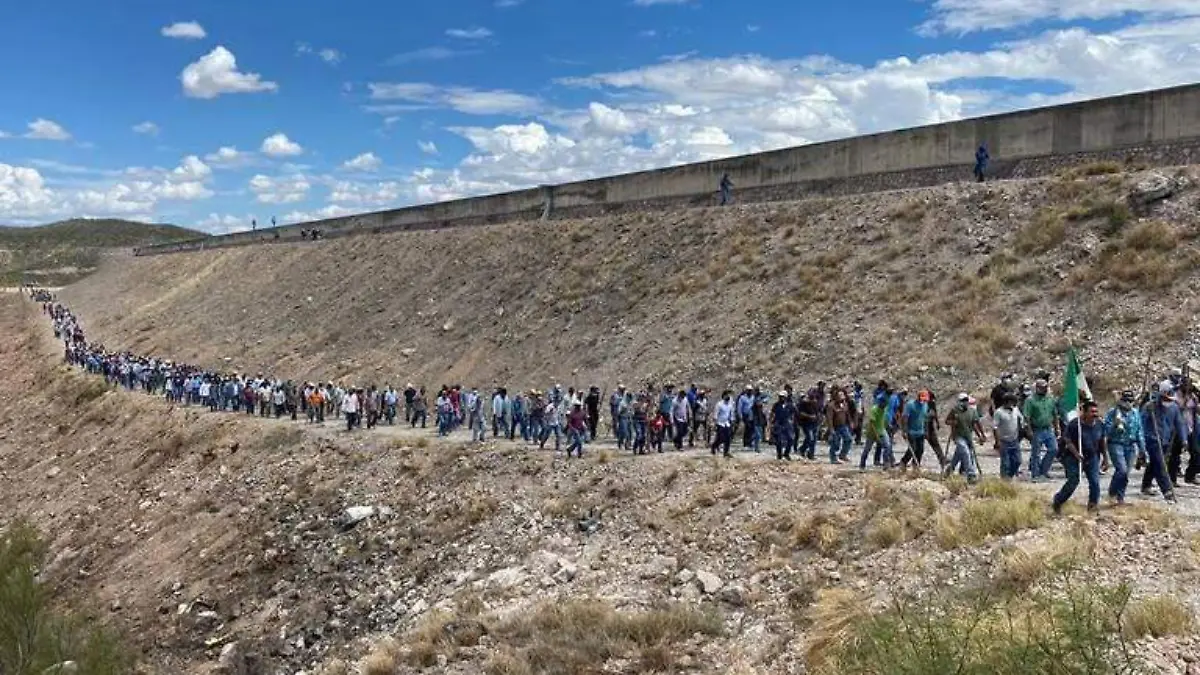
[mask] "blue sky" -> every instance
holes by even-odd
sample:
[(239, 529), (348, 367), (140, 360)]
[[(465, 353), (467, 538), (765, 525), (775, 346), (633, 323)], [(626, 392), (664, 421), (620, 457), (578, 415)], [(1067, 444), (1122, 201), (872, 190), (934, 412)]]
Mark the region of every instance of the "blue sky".
[(55, 3), (9, 3), (0, 27), (0, 223), (33, 224), (74, 216), (115, 216), (169, 222), (220, 232), (246, 228), (251, 220), (293, 222), (719, 157), (1068, 100), (1200, 81), (1200, 0), (870, 0), (810, 3), (787, 0), (446, 0), (437, 3), (279, 0), (183, 2), (61, 0)]

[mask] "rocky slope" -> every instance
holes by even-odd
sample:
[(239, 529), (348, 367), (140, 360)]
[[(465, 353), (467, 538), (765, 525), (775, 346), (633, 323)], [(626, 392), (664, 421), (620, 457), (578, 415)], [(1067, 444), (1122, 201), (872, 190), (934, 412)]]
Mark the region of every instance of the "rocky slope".
[(94, 335), (112, 344), (242, 371), (270, 371), (293, 379), (350, 377), (369, 382), (543, 386), (554, 380), (579, 385), (695, 379), (717, 387), (761, 380), (772, 386), (783, 381), (888, 377), (907, 384), (979, 390), (1002, 369), (1056, 368), (1068, 344), (1079, 345), (1102, 387), (1142, 379), (1148, 354), (1159, 365), (1197, 356), (1192, 340), (1198, 192), (1190, 188), (1192, 168), (1169, 170), (1171, 197), (1132, 211), (1125, 198), (1152, 174), (1099, 163), (1040, 179), (954, 184), (924, 189), (795, 202), (397, 234), (114, 261), (64, 294)]
[[(90, 608), (129, 636), (145, 673), (529, 673), (638, 672), (761, 673), (809, 672), (863, 611), (885, 607), (891, 594), (975, 587), (1023, 590), (1046, 582), (1050, 560), (1070, 556), (1090, 581), (1130, 582), (1137, 601), (1168, 597), (1186, 612), (1197, 603), (1196, 522), (1143, 506), (1048, 521), (1044, 497), (994, 484), (970, 492), (958, 481), (888, 480), (813, 464), (777, 464), (752, 455), (721, 461), (696, 452), (631, 457), (595, 447), (580, 461), (496, 441), (474, 446), (433, 439), (429, 431), (388, 429), (362, 434), (167, 405), (159, 399), (104, 388), (93, 379), (56, 365), (54, 347), (31, 305), (0, 296), (0, 388), (20, 403), (0, 408), (0, 525), (25, 516), (51, 536), (53, 562), (43, 575), (69, 607)], [(1187, 673), (1200, 656), (1200, 644), (1185, 635), (1137, 639), (1158, 672)]]

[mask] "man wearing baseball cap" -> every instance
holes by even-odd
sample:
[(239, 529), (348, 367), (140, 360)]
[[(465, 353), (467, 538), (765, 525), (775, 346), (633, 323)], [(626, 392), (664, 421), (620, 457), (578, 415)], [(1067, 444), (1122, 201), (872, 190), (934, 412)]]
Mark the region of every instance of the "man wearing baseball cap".
[(1105, 417), (1104, 426), (1108, 452), (1114, 471), (1108, 490), (1109, 498), (1119, 505), (1124, 505), (1129, 471), (1133, 464), (1135, 454), (1144, 454), (1145, 444), (1140, 414), (1133, 410), (1136, 396), (1133, 390), (1126, 390), (1121, 393), (1118, 405), (1110, 410)]
[(1170, 503), (1175, 503), (1173, 485), (1168, 475), (1165, 460), (1166, 454), (1170, 451), (1171, 445), (1177, 438), (1186, 438), (1187, 432), (1178, 408), (1174, 402), (1174, 388), (1168, 380), (1160, 383), (1157, 397), (1152, 399), (1142, 407), (1141, 418), (1148, 462), (1142, 481), (1142, 495), (1153, 495), (1152, 482), (1157, 481), (1164, 499)]
[[(1032, 437), (1029, 465), (1030, 474), (1032, 482), (1043, 482), (1049, 478), (1049, 472), (1058, 450), (1057, 443), (1060, 425), (1056, 401), (1048, 392), (1048, 383), (1046, 379), (1038, 379), (1035, 383), (1033, 395), (1025, 401), (1022, 412), (1031, 429)], [(1040, 454), (1044, 447), (1045, 455)]]
[(978, 472), (974, 459), (975, 451), (974, 442), (977, 437), (982, 442), (984, 435), (977, 409), (971, 405), (971, 396), (964, 392), (958, 395), (956, 407), (949, 412), (946, 419), (946, 424), (951, 427), (954, 452), (945, 470), (947, 476), (960, 466), (967, 476), (968, 482), (973, 484), (977, 480)]

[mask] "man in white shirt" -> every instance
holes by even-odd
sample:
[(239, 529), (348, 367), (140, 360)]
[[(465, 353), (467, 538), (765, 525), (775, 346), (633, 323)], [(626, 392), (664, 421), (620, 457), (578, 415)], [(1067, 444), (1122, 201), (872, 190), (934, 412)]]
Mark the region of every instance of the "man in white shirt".
[(352, 431), (357, 424), (359, 412), (359, 402), (357, 394), (352, 390), (344, 394), (341, 403), (341, 408), (347, 423), (347, 432)]
[(722, 447), (724, 457), (731, 457), (730, 450), (735, 412), (735, 406), (731, 399), (731, 394), (730, 390), (724, 390), (721, 401), (717, 403), (715, 410), (716, 439), (711, 449), (712, 454), (716, 454), (718, 447)]
[(492, 400), (493, 437), (498, 437), (508, 429), (506, 422), (508, 404), (505, 387), (497, 390)]

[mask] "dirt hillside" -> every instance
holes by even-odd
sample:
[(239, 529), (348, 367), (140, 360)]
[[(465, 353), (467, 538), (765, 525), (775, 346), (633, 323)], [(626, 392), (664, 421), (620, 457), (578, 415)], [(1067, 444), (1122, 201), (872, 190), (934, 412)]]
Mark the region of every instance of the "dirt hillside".
[[(294, 378), (354, 377), (373, 382), (539, 386), (552, 382), (610, 387), (621, 381), (698, 379), (715, 386), (888, 376), (905, 383), (974, 388), (988, 385), (1001, 369), (1055, 368), (1069, 343), (1081, 346), (1090, 373), (1115, 386), (1121, 376), (1141, 382), (1148, 352), (1158, 365), (1194, 357), (1195, 275), (1200, 229), (1191, 167), (1151, 173), (1098, 163), (1040, 179), (955, 184), (923, 189), (829, 199), (383, 235), (113, 261), (63, 295), (80, 312), (91, 335), (116, 346), (243, 371), (267, 371)], [(1126, 198), (1148, 179), (1169, 180), (1172, 196), (1149, 207), (1131, 209)]]
[(135, 246), (200, 238), (203, 233), (171, 225), (145, 223), (114, 219), (74, 219), (33, 227), (14, 227), (0, 226), (0, 284), (14, 285), (33, 283), (44, 286), (57, 286), (77, 281), (94, 271), (104, 255)]
[[(825, 667), (870, 612), (887, 612), (893, 594), (973, 589), (1040, 599), (1040, 587), (1062, 591), (1059, 569), (1075, 569), (1077, 586), (1126, 583), (1133, 594), (1124, 634), (1157, 672), (1189, 673), (1200, 655), (1188, 617), (1198, 604), (1197, 524), (1184, 509), (1174, 515), (1144, 505), (1049, 520), (1044, 495), (991, 482), (969, 491), (961, 481), (889, 480), (812, 464), (779, 464), (748, 456), (718, 461), (701, 452), (631, 457), (600, 450), (576, 461), (503, 443), (475, 445), (433, 440), (430, 432), (384, 429), (366, 434), (168, 405), (160, 398), (115, 390), (56, 363), (55, 347), (32, 305), (0, 295), (0, 388), (12, 398), (0, 411), (0, 524), (29, 517), (50, 538), (53, 562), (42, 574), (61, 602), (125, 632), (146, 673), (385, 675), (416, 673), (803, 673)], [(938, 631), (948, 635), (963, 626), (938, 620)], [(1041, 611), (1006, 605), (995, 612)], [(1126, 595), (1105, 595), (1118, 606)]]

